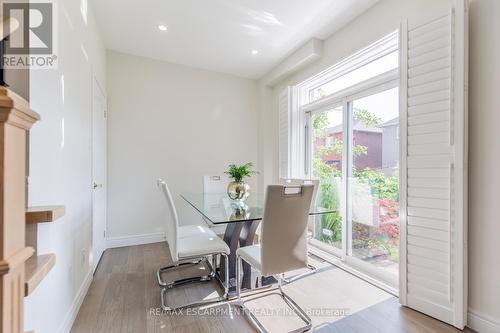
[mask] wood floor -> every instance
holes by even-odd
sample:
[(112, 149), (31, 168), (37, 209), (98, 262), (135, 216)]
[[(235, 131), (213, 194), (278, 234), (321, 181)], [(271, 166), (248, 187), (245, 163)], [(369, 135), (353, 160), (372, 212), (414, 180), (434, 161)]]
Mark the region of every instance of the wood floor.
[[(198, 309), (185, 310), (181, 313), (167, 314), (161, 312), (159, 290), (155, 276), (156, 269), (168, 264), (170, 260), (166, 243), (152, 244), (112, 249), (105, 252), (72, 329), (72, 333), (112, 332), (256, 332), (253, 327), (242, 313), (231, 303), (218, 304)], [(336, 267), (323, 262), (316, 262), (319, 269), (317, 273), (289, 284), (284, 289), (298, 304), (309, 312), (313, 322), (313, 332), (356, 332), (360, 333), (371, 332), (462, 332), (450, 326), (415, 311), (400, 306), (396, 298), (391, 295)], [(297, 328), (302, 324), (299, 318), (289, 312), (279, 296), (271, 295), (263, 298), (262, 294), (245, 297), (247, 307), (254, 311), (270, 332), (283, 332)], [(169, 302), (186, 302), (216, 295), (218, 288), (214, 281), (202, 284), (190, 285), (174, 291), (167, 296)], [(196, 274), (195, 270), (203, 270), (204, 265), (173, 273), (167, 279)]]

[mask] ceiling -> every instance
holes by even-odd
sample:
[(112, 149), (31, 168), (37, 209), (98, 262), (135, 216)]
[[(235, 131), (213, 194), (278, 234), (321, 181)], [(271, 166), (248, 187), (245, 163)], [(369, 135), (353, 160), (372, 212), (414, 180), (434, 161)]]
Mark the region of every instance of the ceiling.
[[(94, 0), (93, 5), (97, 20), (107, 48), (122, 52), (254, 79), (259, 79), (298, 47), (313, 37), (324, 39), (370, 7), (379, 0), (191, 0), (142, 0), (138, 1), (110, 0)], [(159, 31), (158, 26), (162, 24), (168, 27), (168, 31)], [(252, 50), (258, 50), (258, 54), (252, 54)]]

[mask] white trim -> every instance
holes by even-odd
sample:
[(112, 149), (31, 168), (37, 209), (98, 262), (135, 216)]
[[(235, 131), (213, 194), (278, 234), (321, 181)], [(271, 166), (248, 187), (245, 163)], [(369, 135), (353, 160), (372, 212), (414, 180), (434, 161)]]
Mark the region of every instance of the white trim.
[(485, 333), (500, 333), (500, 321), (481, 313), (469, 308), (468, 313), (467, 323), (467, 327), (468, 327), (478, 332)]
[(304, 105), (300, 106), (301, 112), (310, 112), (308, 111), (323, 109), (333, 104), (341, 104), (345, 99), (350, 100), (358, 99), (382, 91), (398, 86), (399, 78), (398, 69), (394, 69), (348, 87), (344, 89), (320, 99)]
[(68, 333), (70, 332), (78, 313), (87, 293), (93, 279), (92, 269), (90, 270), (83, 282), (79, 290), (77, 295), (73, 301), (71, 307), (67, 313), (57, 332), (62, 333)]
[(454, 46), (452, 61), (453, 78), (451, 87), (454, 111), (450, 122), (453, 127), (453, 137), (454, 162), (453, 167), (454, 205), (453, 210), (455, 219), (452, 230), (453, 236), (452, 268), (453, 272), (452, 280), (454, 292), (453, 324), (460, 329), (465, 326), (467, 318), (468, 284), (467, 240), (468, 232), (467, 210), (468, 200), (467, 186), (468, 180), (467, 168), (468, 158), (468, 139), (467, 135), (468, 121), (468, 110), (466, 88), (468, 84), (466, 75), (468, 59), (467, 54), (467, 44), (466, 23), (468, 19), (465, 0), (455, 0), (453, 8), (451, 9), (453, 46)]
[(407, 87), (408, 67), (407, 63), (408, 51), (408, 23), (406, 19), (401, 25), (399, 34), (400, 42), (399, 52), (400, 56), (399, 64), (400, 78), (399, 87), (400, 109), (399, 120), (400, 140), (400, 159), (399, 190), (400, 208), (399, 215), (400, 219), (399, 250), (399, 300), (402, 305), (407, 305), (407, 259), (406, 255), (407, 251), (407, 163), (407, 110), (408, 106), (407, 101), (408, 85)]
[[(95, 94), (94, 87), (96, 87), (101, 93), (104, 100), (104, 115), (103, 115), (105, 124), (104, 131), (104, 140), (103, 144), (105, 152), (104, 167), (104, 178), (99, 180), (103, 186), (102, 190), (107, 191), (107, 157), (108, 153), (107, 146), (107, 95), (94, 72), (94, 69), (92, 65), (91, 74), (91, 144), (91, 170), (92, 182), (96, 181), (94, 159), (94, 139), (95, 135), (94, 120), (95, 112), (94, 108)], [(94, 208), (96, 200), (95, 197), (95, 190), (91, 189), (91, 227), (92, 244), (91, 249), (93, 254), (92, 271), (94, 273), (101, 258), (106, 248), (106, 239), (102, 240), (102, 249), (97, 246), (100, 244), (96, 244), (94, 237)], [(107, 223), (107, 195), (104, 195), (104, 236), (106, 235)]]
[[(304, 137), (303, 129), (304, 123), (298, 107), (298, 99), (297, 89), (294, 87), (290, 87), (290, 92), (291, 96), (290, 100), (291, 123), (289, 136), (290, 140), (290, 171), (289, 175), (293, 178), (303, 178), (304, 164), (300, 162), (303, 160), (299, 157), (304, 153), (304, 147), (302, 144)], [(294, 135), (294, 133), (299, 133), (299, 135)]]
[(353, 136), (353, 99), (344, 98), (343, 103), (344, 118), (343, 119), (343, 145), (342, 168), (342, 184), (343, 198), (341, 206), (342, 210), (342, 259), (343, 263), (347, 262), (348, 257), (352, 255), (352, 228), (353, 224), (352, 217), (352, 208), (351, 201), (352, 189), (350, 185), (350, 181), (352, 176), (353, 158), (353, 146), (352, 142)]
[(154, 233), (138, 235), (134, 235), (117, 237), (107, 238), (106, 241), (106, 248), (116, 248), (121, 247), (138, 245), (154, 243), (161, 242), (166, 240), (165, 234), (163, 231), (158, 233)]
[[(279, 130), (278, 141), (279, 154), (278, 159), (279, 174), (280, 178), (286, 178), (290, 177), (292, 165), (291, 151), (293, 146), (291, 132), (292, 134), (292, 124), (293, 126), (292, 117), (293, 117), (291, 105), (292, 97), (292, 89), (289, 85), (279, 94), (278, 109), (279, 116), (278, 123)], [(286, 130), (281, 126), (286, 122)]]
[(398, 31), (397, 30), (378, 40), (357, 52), (328, 68), (306, 80), (296, 86), (301, 89), (301, 93), (308, 91), (322, 85), (327, 82), (333, 80), (384, 56), (397, 50), (398, 45), (397, 38)]

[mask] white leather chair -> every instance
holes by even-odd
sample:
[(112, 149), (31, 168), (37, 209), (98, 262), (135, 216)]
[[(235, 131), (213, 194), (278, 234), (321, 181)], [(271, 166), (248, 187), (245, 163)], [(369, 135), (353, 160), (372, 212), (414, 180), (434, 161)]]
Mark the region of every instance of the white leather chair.
[[(295, 185), (310, 184), (314, 185), (313, 197), (311, 203), (311, 211), (315, 208), (317, 204), (317, 199), (320, 182), (319, 179), (309, 179), (287, 178), (280, 178), (279, 183), (286, 185)], [(308, 226), (308, 238), (312, 237), (314, 226), (314, 216), (310, 216)]]
[[(316, 208), (318, 191), (320, 183), (319, 179), (308, 179), (286, 178), (280, 178), (280, 184), (291, 185), (295, 185), (310, 184), (314, 185), (314, 189), (311, 204), (311, 212)], [(290, 278), (286, 278), (283, 280), (287, 283), (289, 283), (314, 273), (318, 270), (316, 267), (308, 263), (308, 267), (310, 271), (302, 273)], [(309, 216), (307, 239), (309, 241), (314, 233), (315, 223), (315, 216)]]
[[(162, 308), (167, 311), (171, 311), (187, 307), (193, 307), (228, 299), (228, 264), (227, 256), (230, 250), (226, 243), (210, 230), (200, 226), (179, 227), (178, 217), (172, 197), (167, 185), (164, 181), (158, 179), (158, 184), (165, 200), (165, 207), (167, 211), (165, 215), (166, 227), (166, 236), (173, 264), (165, 267), (160, 268), (157, 272), (157, 279), (161, 289), (161, 300)], [(211, 280), (214, 276), (225, 290), (223, 296), (200, 301), (179, 306), (174, 308), (166, 305), (166, 295), (168, 290), (175, 287), (189, 283), (205, 281)], [(209, 268), (210, 274), (196, 277), (190, 277), (178, 280), (167, 282), (162, 279), (161, 274), (167, 270), (174, 269), (180, 266), (198, 264), (203, 261)], [(211, 256), (225, 256), (226, 270), (225, 284), (223, 283), (207, 258)]]
[(238, 305), (242, 307), (252, 320), (262, 332), (267, 332), (252, 312), (247, 309), (241, 299), (240, 268), (243, 260), (258, 270), (265, 276), (278, 275), (279, 295), (292, 310), (307, 324), (293, 332), (303, 332), (311, 329), (311, 320), (308, 316), (282, 289), (283, 273), (307, 267), (307, 226), (310, 207), (314, 189), (314, 185), (270, 185), (267, 189), (264, 213), (262, 222), (261, 243), (256, 245), (242, 247), (237, 250), (236, 275), (236, 290), (238, 301)]
[[(203, 193), (227, 193), (227, 187), (229, 180), (227, 176), (217, 175), (204, 175), (203, 178)], [(208, 227), (218, 235), (222, 237), (225, 235), (226, 225), (217, 225), (204, 218), (203, 219)], [(208, 202), (206, 203), (216, 205), (222, 204), (220, 202), (216, 202), (212, 203)]]
[[(206, 235), (210, 234), (210, 229), (206, 226), (199, 224), (201, 225), (194, 225), (178, 226), (178, 238), (180, 239), (193, 236)], [(158, 179), (157, 184), (160, 189), (164, 181), (160, 179)], [(168, 185), (167, 188), (168, 190)]]

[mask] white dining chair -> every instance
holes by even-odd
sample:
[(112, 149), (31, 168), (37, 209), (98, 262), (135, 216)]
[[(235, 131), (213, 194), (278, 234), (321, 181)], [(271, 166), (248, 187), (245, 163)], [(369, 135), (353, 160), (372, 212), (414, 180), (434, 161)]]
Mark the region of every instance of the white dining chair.
[[(195, 224), (197, 225), (192, 225), (178, 226), (178, 238), (180, 239), (193, 236), (204, 235), (209, 235), (211, 231), (210, 230), (207, 226), (199, 224)], [(158, 179), (157, 184), (160, 189), (164, 181), (160, 179)]]
[[(311, 211), (315, 211), (317, 204), (317, 198), (319, 186), (320, 182), (319, 179), (309, 179), (287, 178), (280, 178), (280, 184), (290, 185), (294, 185), (311, 184), (314, 186), (313, 196), (311, 202)], [(285, 278), (284, 280), (287, 284), (301, 278), (305, 277), (316, 272), (318, 268), (309, 263), (308, 266), (309, 271), (296, 275), (290, 278)], [(308, 243), (312, 238), (314, 233), (315, 223), (315, 216), (309, 216), (308, 225), (307, 237)]]
[[(310, 179), (288, 178), (280, 178), (279, 182), (280, 184), (293, 185), (311, 184), (314, 185), (313, 197), (311, 204), (311, 212), (315, 209), (317, 205), (317, 199), (320, 182), (319, 179)], [(314, 232), (314, 228), (315, 216), (310, 216), (308, 226), (308, 239), (311, 239)]]
[[(229, 178), (224, 175), (204, 175), (203, 178), (203, 192), (208, 194), (227, 193), (227, 186), (229, 182)], [(218, 235), (222, 237), (225, 235), (226, 225), (218, 225), (214, 224), (206, 218), (203, 218), (208, 227)], [(210, 205), (221, 205), (221, 202), (210, 202), (210, 196), (208, 196), (204, 199), (206, 200), (205, 204)]]
[(307, 267), (307, 226), (310, 207), (314, 189), (314, 185), (270, 185), (267, 189), (261, 234), (261, 240), (260, 244), (238, 248), (236, 254), (237, 258), (236, 265), (236, 282), (237, 304), (244, 309), (244, 314), (248, 314), (252, 320), (262, 332), (268, 332), (258, 320), (253, 313), (246, 308), (241, 298), (240, 268), (243, 260), (259, 271), (263, 276), (278, 275), (279, 295), (292, 310), (304, 321), (305, 325), (293, 332), (303, 332), (311, 329), (311, 320), (305, 311), (298, 306), (282, 289), (283, 273)]
[[(165, 201), (166, 215), (165, 213), (166, 231), (166, 237), (173, 264), (160, 268), (157, 272), (157, 279), (161, 289), (161, 302), (162, 308), (166, 311), (172, 311), (188, 307), (195, 307), (210, 303), (227, 300), (228, 296), (228, 262), (227, 257), (230, 252), (230, 250), (226, 243), (208, 228), (191, 229), (186, 229), (186, 227), (179, 227), (179, 222), (173, 199), (166, 182), (158, 179), (158, 183)], [(214, 276), (224, 289), (224, 295), (173, 307), (167, 305), (166, 295), (168, 290), (184, 284), (211, 280)], [(183, 279), (167, 282), (163, 280), (161, 274), (169, 270), (172, 270), (181, 266), (201, 264), (200, 262), (205, 263), (209, 269), (209, 273), (202, 276), (183, 278)], [(215, 256), (224, 256), (226, 265), (225, 270), (226, 274), (224, 284), (208, 259)]]

